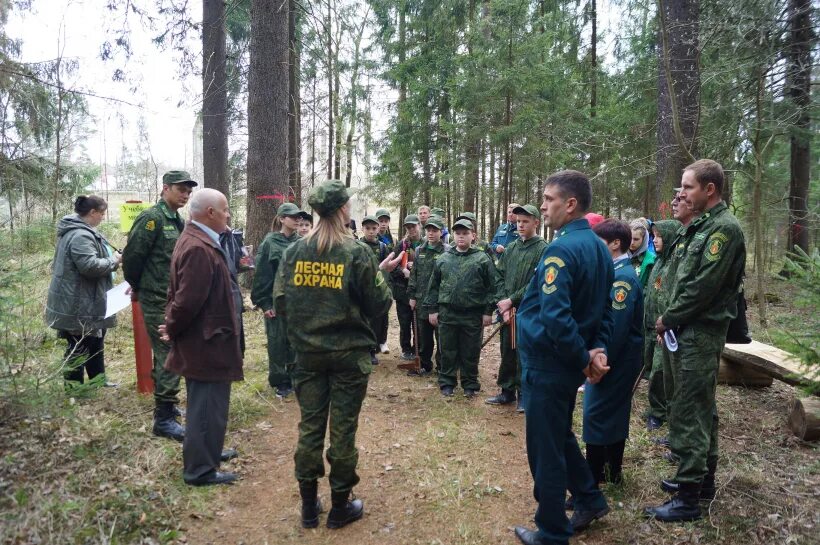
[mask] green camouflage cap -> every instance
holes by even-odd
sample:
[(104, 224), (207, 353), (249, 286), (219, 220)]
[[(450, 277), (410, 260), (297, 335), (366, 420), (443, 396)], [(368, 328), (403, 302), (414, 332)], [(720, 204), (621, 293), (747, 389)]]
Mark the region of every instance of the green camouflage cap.
[(472, 231), (474, 229), (473, 224), (470, 220), (466, 219), (458, 219), (453, 225), (451, 230), (455, 231), (457, 227), (461, 227), (466, 228)]
[(378, 218), (385, 216), (389, 219), (391, 217), (390, 213), (387, 209), (383, 208), (381, 208), (375, 211), (374, 215), (377, 219)]
[(338, 180), (332, 180), (323, 183), (312, 190), (308, 199), (309, 204), (321, 217), (327, 217), (331, 215), (340, 208), (345, 205), (350, 198), (353, 192), (350, 188), (345, 187), (344, 183)]
[(476, 215), (472, 212), (463, 212), (456, 217), (456, 221), (460, 220), (461, 219), (466, 219), (470, 220), (473, 224), (475, 224), (477, 219)]
[(445, 214), (444, 210), (441, 208), (431, 208), (430, 211), (430, 215), (433, 216), (437, 216), (443, 218)]
[(425, 225), (425, 229), (432, 226), (442, 231), (444, 227), (444, 223), (441, 217), (435, 216), (431, 216), (427, 221)]
[(361, 224), (362, 226), (369, 222), (378, 225), (378, 219), (376, 216), (372, 215), (367, 215), (361, 220)]
[(410, 224), (411, 225), (418, 225), (420, 222), (418, 216), (415, 214), (410, 214), (405, 217), (403, 224), (406, 225)]
[(541, 218), (540, 210), (533, 205), (529, 204), (524, 204), (526, 205), (521, 205), (514, 208), (513, 211), (514, 214), (523, 214), (535, 217), (537, 219)]
[(281, 217), (286, 216), (299, 216), (302, 211), (300, 209), (295, 203), (286, 202), (279, 206), (277, 210), (277, 216)]
[(191, 179), (191, 176), (188, 172), (180, 170), (174, 170), (170, 171), (167, 171), (163, 176), (162, 180), (164, 185), (168, 185), (184, 183), (192, 187), (198, 186), (197, 182)]

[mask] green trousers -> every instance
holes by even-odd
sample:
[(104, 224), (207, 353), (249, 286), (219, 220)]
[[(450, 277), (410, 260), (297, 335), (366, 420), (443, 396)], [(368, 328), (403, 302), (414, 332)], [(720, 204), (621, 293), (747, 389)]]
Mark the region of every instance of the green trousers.
[(472, 312), (456, 311), (441, 304), (439, 314), (439, 334), (441, 345), (441, 367), (438, 378), (438, 386), (457, 386), (459, 378), (463, 389), (480, 390), (478, 371), (483, 329), (481, 312)]
[(330, 431), (329, 444), (326, 455), (330, 466), (329, 480), (332, 492), (348, 492), (360, 481), (356, 471), (358, 456), (355, 440), (360, 410), (366, 394), (369, 375), (372, 369), (369, 352), (365, 350), (358, 352), (329, 352), (321, 354), (297, 354), (293, 377), (295, 392), (300, 409), (299, 437), (294, 457), (295, 465), (295, 475), (298, 481), (314, 481), (324, 476), (323, 450), (328, 422)]
[(441, 364), (441, 351), (438, 328), (432, 326), (429, 321), (427, 313), (421, 314), (416, 312), (417, 324), (418, 347), (421, 365), (424, 370), (431, 371), (433, 368), (433, 358), (435, 358), (435, 365), (437, 370), (440, 370)]
[(675, 480), (681, 483), (699, 483), (707, 473), (707, 463), (716, 463), (718, 455), (718, 419), (716, 401), (717, 376), (721, 352), (725, 341), (725, 331), (716, 332), (687, 327), (678, 336), (678, 350), (670, 354), (671, 371), (674, 377), (674, 392), (670, 402), (668, 415), (669, 437), (672, 452), (681, 457)]
[(295, 354), (287, 338), (285, 317), (277, 316), (273, 318), (264, 318), (265, 329), (267, 340), (268, 368), (268, 382), (271, 387), (292, 386), (292, 370)]
[(169, 402), (174, 404), (179, 403), (180, 377), (164, 368), (170, 348), (169, 344), (161, 340), (157, 328), (164, 323), (164, 309), (157, 309), (143, 306), (144, 321), (152, 347), (153, 357), (152, 377), (154, 384), (154, 398), (157, 403)]
[(664, 383), (663, 356), (664, 348), (657, 345), (657, 336), (653, 330), (645, 332), (644, 355), (645, 368), (649, 370), (648, 381), (649, 381), (648, 394), (648, 399), (649, 407), (647, 412), (647, 416), (652, 416), (662, 421), (667, 421), (667, 401)]
[(510, 330), (509, 324), (505, 324), (500, 331), (500, 344), (501, 360), (498, 373), (497, 385), (504, 390), (520, 391), (521, 383), (521, 368), (518, 356), (517, 351), (512, 349)]

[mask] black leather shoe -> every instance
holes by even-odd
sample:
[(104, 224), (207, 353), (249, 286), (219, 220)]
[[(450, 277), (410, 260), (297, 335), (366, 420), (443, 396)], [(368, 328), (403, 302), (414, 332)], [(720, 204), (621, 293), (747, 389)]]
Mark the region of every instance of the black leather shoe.
[(181, 442), (184, 440), (185, 430), (177, 421), (173, 413), (173, 403), (165, 402), (158, 402), (155, 409), (153, 426), (152, 431), (154, 435), (161, 437), (169, 438)]
[(699, 502), (701, 483), (680, 483), (678, 492), (669, 500), (662, 505), (657, 507), (649, 507), (644, 510), (644, 515), (649, 518), (654, 518), (663, 522), (681, 522), (697, 520), (701, 518), (701, 514)]
[(469, 399), (473, 399), (477, 396), (478, 390), (472, 389), (465, 389), (464, 392), (464, 397)]
[(653, 431), (658, 429), (662, 426), (663, 422), (656, 417), (652, 416), (647, 416), (647, 431)]
[(608, 506), (598, 510), (587, 510), (583, 511), (575, 510), (570, 520), (574, 534), (584, 530), (594, 521), (603, 517), (608, 514), (610, 510)]
[[(716, 487), (714, 477), (710, 478), (707, 476), (704, 480), (700, 492), (699, 499), (702, 501), (710, 501), (714, 500), (716, 493)], [(672, 479), (665, 479), (661, 481), (661, 489), (668, 493), (674, 494), (678, 492), (680, 488), (680, 484)]]
[(282, 399), (286, 398), (292, 394), (293, 390), (291, 386), (287, 385), (281, 385), (276, 388), (276, 397)]
[(204, 486), (226, 484), (231, 484), (237, 480), (236, 474), (228, 472), (222, 472), (216, 471), (208, 475), (199, 479), (184, 481), (191, 486)]
[(452, 386), (441, 386), (440, 389), (442, 395), (446, 397), (453, 397), (454, 393), (454, 387)]
[(221, 462), (227, 462), (233, 459), (238, 457), (238, 450), (230, 448), (228, 449), (223, 449), (221, 453), (220, 458)]
[(406, 374), (407, 376), (416, 377), (423, 377), (427, 376), (431, 374), (431, 370), (430, 369), (426, 369), (422, 367), (420, 370), (410, 369)]
[(174, 417), (179, 418), (185, 417), (186, 413), (185, 414), (185, 410), (181, 409), (178, 404), (174, 404), (173, 407), (173, 413)]
[(523, 527), (517, 526), (515, 529), (515, 533), (518, 538), (523, 544), (528, 545), (549, 545), (547, 541), (543, 539), (538, 535), (537, 531), (533, 531)]
[(327, 527), (331, 529), (337, 529), (362, 518), (363, 514), (363, 503), (361, 499), (348, 500), (349, 496), (349, 492), (344, 493), (332, 493), (332, 508), (329, 513), (327, 519)]
[(502, 389), (500, 393), (494, 396), (490, 397), (485, 400), (485, 403), (492, 405), (505, 405), (515, 403), (516, 400), (515, 391)]

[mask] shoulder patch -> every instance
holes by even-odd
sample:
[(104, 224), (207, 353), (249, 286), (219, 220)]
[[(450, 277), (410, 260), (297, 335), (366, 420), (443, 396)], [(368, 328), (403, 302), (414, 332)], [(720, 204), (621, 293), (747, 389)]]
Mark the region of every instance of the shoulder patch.
[(555, 256), (550, 256), (552, 257), (548, 257), (544, 262), (544, 265), (547, 266), (551, 264), (555, 264), (559, 267), (563, 267), (565, 266), (565, 262), (560, 258)]
[(156, 226), (155, 221), (153, 220), (149, 220), (145, 225), (146, 230), (150, 231), (154, 231)]
[(547, 267), (545, 274), (545, 279), (542, 288), (543, 293), (547, 294), (551, 294), (557, 290), (557, 286), (554, 285), (556, 279), (559, 273), (560, 268), (553, 265)]
[(719, 260), (722, 254), (722, 250), (725, 244), (728, 240), (728, 237), (719, 231), (712, 234), (707, 241), (707, 248), (705, 254), (707, 261), (714, 262)]

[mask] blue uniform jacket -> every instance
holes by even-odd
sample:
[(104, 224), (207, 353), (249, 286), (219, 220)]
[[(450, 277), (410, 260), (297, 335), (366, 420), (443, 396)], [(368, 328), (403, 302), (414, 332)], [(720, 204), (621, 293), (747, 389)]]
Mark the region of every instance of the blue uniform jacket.
[(640, 282), (627, 256), (614, 264), (615, 275), (610, 294), (611, 307), (614, 319), (612, 332), (607, 347), (609, 371), (598, 384), (587, 384), (584, 395), (583, 439), (586, 443), (601, 445), (612, 444), (628, 438), (632, 388), (641, 370), (643, 353), (643, 297)]
[(560, 229), (542, 256), (517, 312), (517, 342), (522, 368), (539, 369), (578, 377), (589, 362), (588, 351), (594, 348), (605, 348), (609, 340), (613, 319), (609, 296), (614, 276), (612, 259), (605, 245), (592, 231), (587, 220), (582, 218), (572, 221)]
[(501, 224), (490, 244), (490, 246), (493, 255), (496, 255), (496, 248), (499, 244), (506, 248), (511, 243), (519, 238), (517, 231), (517, 223), (515, 222)]

